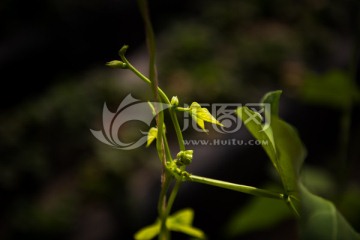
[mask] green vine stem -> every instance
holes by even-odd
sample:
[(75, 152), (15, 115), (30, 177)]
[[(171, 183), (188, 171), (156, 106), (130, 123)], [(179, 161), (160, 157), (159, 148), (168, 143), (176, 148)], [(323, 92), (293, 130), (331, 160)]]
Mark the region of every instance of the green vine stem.
[(261, 197), (264, 197), (283, 200), (284, 198), (284, 194), (271, 191), (254, 187), (250, 186), (237, 184), (225, 181), (208, 178), (189, 174), (189, 176), (187, 177), (189, 181), (205, 184), (223, 188), (248, 194)]
[(300, 216), (299, 212), (293, 201), (299, 201), (298, 199), (293, 196), (267, 190), (258, 188), (251, 186), (237, 184), (225, 181), (219, 180), (188, 174), (189, 175), (185, 175), (184, 180), (188, 180), (194, 182), (210, 185), (223, 188), (248, 194), (255, 196), (275, 199), (284, 200), (296, 217), (299, 218)]
[[(170, 239), (169, 233), (165, 226), (166, 220), (170, 213), (180, 187), (184, 180), (205, 184), (248, 194), (260, 197), (264, 197), (282, 200), (284, 200), (289, 207), (296, 216), (299, 217), (299, 213), (292, 200), (291, 196), (288, 195), (267, 190), (245, 185), (237, 184), (225, 181), (213, 179), (195, 175), (189, 174), (181, 180), (177, 179), (173, 188), (172, 187), (167, 203), (166, 200), (166, 195), (169, 189), (173, 174), (173, 172), (166, 170), (164, 171), (162, 188), (161, 191), (158, 204), (159, 216), (162, 223), (159, 239)], [(189, 109), (173, 106), (169, 108), (170, 115), (178, 141), (180, 151), (185, 151), (185, 147), (183, 137), (176, 113), (176, 111), (185, 111)], [(128, 48), (127, 44), (120, 49), (119, 54), (123, 63), (121, 67), (130, 70), (147, 84), (152, 85), (150, 80), (139, 71), (129, 62), (125, 56), (126, 51)], [(160, 159), (164, 159), (163, 153), (168, 162), (172, 162), (171, 152), (168, 143), (165, 133), (162, 130), (161, 135), (162, 142), (157, 141), (157, 149)], [(157, 87), (160, 98), (167, 104), (172, 104), (163, 90), (159, 87)], [(180, 173), (185, 173), (185, 166), (181, 166), (179, 170)], [(160, 121), (163, 125), (163, 116), (160, 116)], [(166, 164), (163, 161), (162, 164)]]
[(169, 216), (174, 202), (176, 198), (177, 194), (182, 183), (181, 181), (177, 180), (174, 187), (173, 188), (171, 192), (168, 200), (167, 207), (165, 214), (165, 216)]
[[(188, 174), (185, 170), (186, 166), (181, 166), (177, 169), (177, 173), (172, 172), (166, 166), (169, 162), (173, 162), (170, 149), (168, 143), (164, 130), (164, 116), (162, 111), (157, 117), (158, 132), (156, 146), (158, 154), (163, 166), (164, 166), (161, 180), (162, 184), (158, 204), (158, 210), (161, 223), (159, 239), (164, 240), (170, 239), (170, 235), (166, 225), (166, 220), (170, 213), (180, 187), (184, 180), (210, 185), (244, 193), (256, 196), (284, 200), (290, 208), (294, 211), (295, 215), (299, 215), (289, 196), (282, 193), (279, 193), (250, 186), (237, 184), (229, 182)], [(130, 63), (125, 56), (128, 47), (126, 44), (120, 49), (119, 54), (122, 61), (118, 61), (116, 64), (122, 68), (131, 70), (133, 73), (146, 83), (152, 87), (156, 101), (159, 94), (162, 101), (167, 104), (172, 104), (165, 93), (159, 86), (156, 78), (155, 55), (155, 41), (148, 13), (146, 0), (138, 0), (139, 5), (145, 22), (145, 26), (147, 34), (147, 41), (150, 57), (150, 75), (148, 79)], [(175, 106), (171, 106), (169, 109), (170, 116), (174, 127), (177, 138), (180, 151), (185, 151), (185, 147), (183, 137), (176, 113), (176, 111), (184, 111), (188, 109)], [(168, 201), (167, 200), (167, 195), (171, 182), (174, 178), (174, 175), (176, 180), (174, 187), (171, 190)], [(185, 174), (180, 179), (176, 178), (177, 174)]]
[(178, 143), (180, 151), (185, 151), (186, 148), (185, 148), (183, 136), (181, 130), (176, 114), (176, 109), (174, 108), (170, 108), (170, 116), (173, 123), (176, 134), (178, 141)]
[[(284, 200), (297, 217), (299, 214), (296, 208), (286, 195), (282, 193), (278, 193), (250, 186), (237, 184), (225, 181), (208, 178), (190, 174), (187, 178), (190, 181), (214, 186), (223, 188), (248, 194), (256, 196)], [(170, 183), (171, 179), (169, 179), (170, 174), (165, 173), (164, 180), (165, 183), (162, 187), (158, 206), (162, 223), (166, 223), (166, 218), (168, 217), (182, 182), (181, 180), (177, 180), (171, 191), (167, 204), (166, 204), (166, 196)], [(183, 111), (188, 109), (172, 106), (169, 110), (170, 116), (173, 123), (177, 138), (179, 147), (181, 151), (185, 150), (184, 142), (180, 126), (176, 115), (176, 111)], [(125, 55), (128, 46), (124, 45), (119, 52), (121, 59), (124, 63), (122, 67), (130, 70), (147, 84), (151, 85), (151, 81), (134, 67), (127, 59)], [(167, 161), (172, 161), (171, 154), (166, 137), (165, 133), (162, 133), (163, 146), (158, 145), (162, 142), (157, 141), (157, 142), (158, 154), (164, 147)], [(170, 100), (161, 88), (157, 87), (159, 95), (166, 104), (171, 104)], [(180, 171), (184, 172), (186, 166), (182, 166)], [(163, 156), (159, 154), (161, 160)], [(167, 233), (162, 233), (168, 237)], [(162, 231), (167, 232), (167, 229)]]
[[(158, 154), (162, 162), (163, 170), (161, 178), (161, 192), (159, 197), (158, 208), (159, 216), (161, 220), (161, 227), (159, 237), (159, 239), (170, 239), (170, 235), (166, 225), (166, 220), (171, 211), (172, 206), (174, 202), (181, 183), (181, 182), (177, 180), (170, 194), (169, 203), (166, 202), (166, 196), (170, 183), (174, 177), (166, 170), (166, 161), (172, 161), (171, 153), (168, 144), (164, 130), (164, 115), (162, 110), (157, 117), (158, 132), (156, 145)], [(119, 54), (123, 62), (120, 67), (129, 69), (145, 82), (151, 86), (155, 97), (155, 100), (158, 101), (158, 94), (164, 103), (171, 104), (167, 96), (158, 85), (156, 73), (155, 54), (156, 53), (155, 49), (156, 47), (154, 34), (148, 10), (148, 5), (146, 0), (138, 0), (138, 4), (145, 23), (146, 36), (149, 52), (150, 59), (149, 60), (149, 78), (146, 77), (139, 71), (126, 59), (125, 54), (128, 48), (126, 45), (120, 49)], [(173, 123), (177, 138), (179, 147), (181, 151), (185, 150), (184, 142), (180, 126), (176, 114), (176, 109), (172, 106), (169, 110), (171, 119)]]
[[(166, 169), (167, 154), (165, 149), (164, 130), (164, 115), (163, 111), (160, 111), (156, 118), (158, 131), (156, 144), (158, 155), (161, 160), (163, 169), (162, 168), (161, 181), (161, 193), (159, 199), (159, 215), (161, 219), (161, 228), (159, 236), (159, 239), (169, 239), (170, 235), (166, 225), (166, 210), (167, 206), (166, 201), (166, 195), (171, 176)], [(155, 101), (159, 102), (159, 91), (156, 68), (156, 47), (154, 34), (149, 14), (148, 0), (138, 0), (139, 8), (144, 21), (146, 34), (146, 38), (149, 54), (149, 79), (150, 83), (155, 99)]]
[[(150, 79), (145, 76), (139, 71), (129, 62), (125, 56), (125, 54), (128, 48), (129, 48), (128, 45), (125, 45), (120, 49), (119, 54), (119, 55), (122, 61), (123, 61), (122, 68), (131, 70), (133, 73), (146, 83), (150, 85), (151, 86), (152, 84)], [(157, 87), (158, 92), (161, 98), (166, 104), (170, 104), (170, 101), (166, 94), (164, 92), (160, 87)]]
[(138, 0), (138, 6), (144, 21), (146, 36), (146, 40), (148, 48), (149, 54), (149, 78), (151, 82), (151, 86), (154, 94), (155, 96), (155, 100), (158, 100), (158, 84), (156, 66), (156, 46), (155, 37), (153, 29), (150, 18), (149, 9), (147, 0)]
[[(119, 54), (120, 57), (123, 62), (119, 63), (121, 64), (121, 68), (128, 69), (130, 70), (143, 81), (151, 86), (152, 85), (150, 79), (149, 79), (145, 76), (132, 65), (125, 56), (126, 50), (127, 52), (128, 47), (129, 46), (125, 45), (120, 49)], [(176, 114), (176, 109), (174, 108), (169, 108), (170, 116), (173, 123), (176, 134), (178, 141), (179, 147), (181, 151), (185, 150), (184, 142), (179, 123)], [(163, 102), (167, 104), (171, 104), (170, 100), (169, 99), (163, 90), (159, 87), (157, 87), (158, 91), (159, 94)]]

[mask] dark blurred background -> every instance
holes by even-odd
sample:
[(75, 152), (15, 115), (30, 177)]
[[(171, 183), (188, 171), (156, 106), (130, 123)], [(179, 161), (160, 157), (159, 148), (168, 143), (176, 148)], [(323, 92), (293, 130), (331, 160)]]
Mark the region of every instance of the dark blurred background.
[[(105, 62), (118, 58), (117, 53), (123, 44), (129, 44), (128, 57), (136, 67), (146, 71), (147, 61), (142, 20), (134, 0), (91, 0), (87, 1), (51, 0), (45, 1), (1, 0), (0, 5), (0, 73), (2, 85), (0, 107), (0, 239), (63, 239), (90, 240), (131, 239), (134, 232), (155, 220), (160, 180), (160, 166), (153, 147), (126, 151), (116, 150), (97, 141), (88, 130), (102, 128), (102, 108), (105, 101), (113, 112), (128, 93), (142, 100), (151, 98), (151, 90), (130, 72), (105, 68)], [(360, 231), (360, 180), (358, 172), (360, 168), (359, 86), (360, 82), (359, 47), (359, 4), (357, 0), (319, 0), (285, 1), (240, 0), (212, 1), (199, 0), (166, 2), (150, 1), (150, 9), (157, 38), (159, 79), (161, 87), (171, 96), (176, 94), (182, 103), (250, 103), (257, 102), (267, 91), (280, 89), (284, 91), (281, 102), (280, 115), (296, 127), (308, 151), (303, 177), (307, 185), (316, 193), (332, 200), (357, 231)], [(210, 239), (296, 239), (297, 227), (294, 218), (271, 201), (265, 209), (254, 207), (253, 198), (242, 194), (197, 184), (184, 183), (173, 210), (190, 207), (195, 210), (195, 226), (204, 230)], [(195, 146), (194, 164), (189, 171), (197, 174), (255, 186), (266, 186), (277, 183), (268, 160), (260, 146)], [(185, 139), (230, 138), (213, 132), (206, 136), (186, 130)], [(233, 138), (250, 139), (249, 135), (243, 127)], [(275, 209), (276, 219), (266, 220), (267, 209)], [(171, 145), (176, 155), (175, 138), (170, 130)], [(183, 235), (178, 234), (175, 239), (188, 239)]]

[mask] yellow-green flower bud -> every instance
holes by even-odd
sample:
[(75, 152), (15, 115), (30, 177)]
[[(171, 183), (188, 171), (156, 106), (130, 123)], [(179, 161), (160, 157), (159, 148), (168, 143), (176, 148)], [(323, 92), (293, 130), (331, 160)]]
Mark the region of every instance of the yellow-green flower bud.
[(177, 159), (180, 164), (187, 165), (191, 163), (192, 162), (193, 154), (193, 150), (187, 150), (183, 151), (180, 151), (177, 155)]
[(171, 100), (171, 105), (176, 107), (177, 106), (179, 105), (179, 100), (177, 96), (173, 96)]

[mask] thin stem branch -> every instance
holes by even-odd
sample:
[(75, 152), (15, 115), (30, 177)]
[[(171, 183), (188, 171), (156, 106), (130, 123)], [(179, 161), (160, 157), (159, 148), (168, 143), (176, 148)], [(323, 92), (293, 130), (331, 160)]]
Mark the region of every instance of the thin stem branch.
[(170, 150), (167, 139), (164, 131), (163, 133), (163, 138), (165, 150), (167, 160), (169, 161), (173, 161)]
[(169, 197), (166, 211), (165, 213), (167, 217), (170, 214), (173, 204), (175, 200), (180, 187), (182, 183), (181, 181), (177, 180), (174, 187), (173, 188)]
[(158, 214), (161, 221), (161, 230), (159, 235), (159, 239), (161, 239), (165, 240), (169, 239), (169, 232), (166, 226), (166, 222), (167, 216), (166, 212), (167, 207), (166, 200), (167, 196), (166, 194), (170, 185), (171, 179), (171, 175), (168, 174), (165, 169), (162, 175), (162, 183), (161, 190), (158, 202)]
[[(129, 62), (125, 56), (125, 53), (128, 48), (128, 46), (126, 45), (124, 45), (119, 52), (121, 59), (126, 65), (126, 68), (130, 70), (142, 80), (151, 86), (151, 81), (139, 71)], [(157, 87), (158, 91), (159, 94), (161, 98), (165, 103), (170, 104), (170, 100), (160, 87)]]
[[(185, 148), (183, 137), (179, 123), (176, 114), (176, 109), (174, 108), (170, 108), (169, 110), (171, 119), (173, 123), (176, 134), (177, 137), (180, 150), (184, 152)], [(126, 64), (126, 68), (130, 70), (142, 80), (146, 83), (150, 85), (151, 85), (151, 81), (139, 71), (129, 62), (125, 56), (125, 53), (128, 48), (127, 44), (126, 46), (123, 46), (119, 52), (122, 61)], [(158, 91), (159, 94), (162, 100), (167, 104), (171, 104), (170, 100), (169, 99), (163, 90), (159, 87), (157, 87)]]
[(170, 113), (170, 116), (173, 123), (177, 138), (180, 151), (185, 151), (185, 146), (183, 137), (179, 123), (176, 115), (176, 111), (175, 108), (171, 108), (169, 109)]
[[(168, 173), (165, 166), (166, 164), (166, 160), (171, 161), (172, 159), (171, 154), (163, 127), (164, 117), (162, 110), (157, 117), (158, 134), (157, 137), (157, 150), (159, 157), (162, 161), (163, 169), (161, 180), (162, 184), (158, 205), (159, 216), (161, 219), (161, 227), (159, 237), (159, 239), (170, 240), (170, 235), (166, 225), (166, 220), (171, 211), (172, 206), (174, 202), (181, 184), (181, 181), (176, 181), (175, 185), (171, 192), (168, 204), (166, 202), (166, 195), (172, 178), (172, 175)], [(138, 77), (151, 86), (156, 100), (159, 101), (158, 94), (166, 104), (171, 104), (170, 100), (158, 85), (156, 71), (155, 56), (156, 50), (155, 39), (149, 15), (147, 1), (145, 0), (138, 0), (139, 7), (144, 20), (150, 58), (149, 65), (149, 78), (146, 77), (140, 72), (126, 59), (125, 54), (128, 46), (123, 46), (119, 53), (122, 60), (125, 64), (125, 67), (129, 69), (137, 75)], [(174, 126), (180, 150), (184, 152), (185, 148), (182, 132), (176, 115), (175, 108), (169, 108), (170, 116)]]
[(140, 11), (144, 21), (146, 36), (146, 40), (148, 48), (149, 54), (149, 78), (151, 82), (151, 86), (155, 97), (155, 100), (158, 101), (158, 84), (156, 66), (156, 46), (155, 37), (153, 29), (150, 18), (149, 9), (147, 0), (138, 0), (138, 3)]
[(163, 137), (164, 135), (164, 115), (162, 111), (158, 114), (157, 121), (157, 125), (158, 129), (156, 145), (158, 155), (161, 162), (162, 167), (161, 180), (161, 194), (159, 198), (158, 203), (159, 216), (161, 220), (161, 226), (160, 230), (159, 239), (164, 240), (169, 239), (169, 232), (166, 225), (166, 220), (167, 218), (166, 213), (167, 205), (166, 194), (170, 183), (170, 179), (171, 175), (167, 173), (166, 166), (167, 156), (165, 148), (165, 142)]
[[(167, 217), (166, 212), (167, 205), (166, 200), (166, 195), (171, 175), (167, 173), (166, 166), (166, 159), (168, 154), (165, 149), (164, 132), (164, 115), (163, 111), (159, 111), (157, 118), (157, 124), (158, 130), (156, 146), (157, 146), (157, 151), (162, 163), (161, 188), (161, 195), (159, 199), (159, 215), (161, 218), (161, 227), (159, 237), (159, 239), (169, 240), (170, 236), (166, 225), (166, 221)], [(156, 49), (155, 38), (150, 18), (148, 4), (147, 0), (138, 0), (139, 8), (144, 21), (146, 34), (146, 38), (148, 47), (149, 55), (149, 81), (154, 95), (155, 101), (159, 102), (159, 91), (156, 68)], [(167, 99), (166, 95), (162, 93), (166, 100)]]
[(272, 191), (261, 189), (255, 187), (244, 185), (237, 184), (229, 182), (214, 179), (193, 175), (189, 175), (189, 180), (199, 183), (210, 185), (227, 189), (244, 193), (256, 196), (265, 197), (269, 198), (280, 199), (282, 200), (284, 195), (281, 193), (277, 193)]

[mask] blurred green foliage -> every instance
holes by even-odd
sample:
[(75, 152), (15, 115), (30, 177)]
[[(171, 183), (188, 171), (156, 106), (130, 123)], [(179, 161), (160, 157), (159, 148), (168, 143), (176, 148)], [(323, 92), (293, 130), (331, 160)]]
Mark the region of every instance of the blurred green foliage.
[[(281, 201), (275, 199), (261, 198), (254, 198), (240, 209), (236, 211), (230, 219), (223, 233), (225, 236), (234, 238), (243, 235), (250, 234), (257, 231), (265, 231), (276, 227), (286, 221), (293, 219), (293, 216), (286, 205)], [(272, 189), (267, 186), (265, 189)]]

